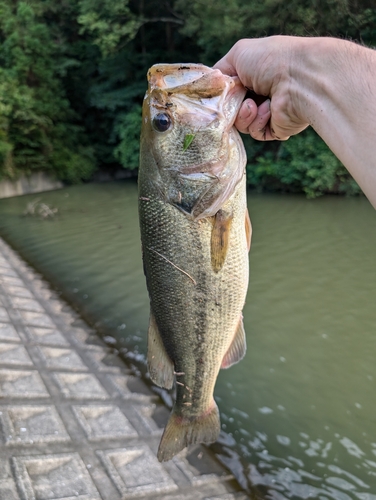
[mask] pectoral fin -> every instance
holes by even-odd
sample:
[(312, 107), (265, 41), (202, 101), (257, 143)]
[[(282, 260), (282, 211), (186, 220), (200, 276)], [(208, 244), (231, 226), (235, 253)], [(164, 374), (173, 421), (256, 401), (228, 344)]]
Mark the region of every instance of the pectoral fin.
[(247, 243), (248, 249), (248, 253), (249, 251), (251, 246), (251, 242), (252, 230), (251, 222), (248, 210), (248, 208), (245, 213), (245, 230)]
[(231, 224), (232, 222), (232, 215), (230, 215), (221, 210), (219, 210), (213, 218), (213, 226), (211, 236), (211, 261), (212, 267), (215, 272), (219, 272), (223, 266), (226, 258), (228, 248)]
[(173, 385), (174, 375), (174, 365), (167, 353), (163, 344), (153, 313), (151, 311), (148, 333), (148, 349), (147, 360), (148, 368), (151, 380), (157, 385), (167, 389), (171, 389)]
[(242, 318), (240, 318), (239, 324), (231, 344), (222, 361), (221, 368), (223, 369), (228, 368), (234, 364), (238, 362), (245, 356), (246, 350), (246, 343), (245, 332)]

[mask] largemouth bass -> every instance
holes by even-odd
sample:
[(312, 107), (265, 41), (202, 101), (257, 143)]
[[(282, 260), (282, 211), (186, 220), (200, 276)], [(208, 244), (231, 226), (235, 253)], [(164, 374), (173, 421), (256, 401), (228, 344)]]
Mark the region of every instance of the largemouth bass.
[(251, 227), (246, 205), (245, 152), (243, 144), (233, 124), (246, 91), (237, 78), (224, 75), (219, 71), (199, 64), (157, 64), (148, 71), (148, 90), (145, 96), (143, 108), (139, 178), (139, 210), (144, 269), (150, 300), (150, 321), (148, 333), (148, 366), (151, 380), (159, 386), (171, 389), (176, 378), (176, 401), (162, 437), (158, 452), (159, 461), (167, 461), (190, 443), (214, 443), (220, 432), (219, 412), (213, 397), (214, 386), (220, 368), (226, 368), (239, 361), (245, 354), (246, 345), (242, 314), (248, 283), (248, 253), (250, 245)]

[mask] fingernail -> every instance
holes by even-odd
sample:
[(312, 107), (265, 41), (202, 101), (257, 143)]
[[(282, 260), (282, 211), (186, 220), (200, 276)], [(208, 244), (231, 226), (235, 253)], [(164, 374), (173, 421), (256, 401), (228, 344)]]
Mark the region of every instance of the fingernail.
[(258, 114), (262, 116), (270, 112), (270, 99), (268, 99), (262, 103), (258, 108)]
[(239, 114), (242, 120), (247, 120), (251, 117), (253, 113), (251, 104), (249, 102), (245, 101), (244, 104), (241, 109)]

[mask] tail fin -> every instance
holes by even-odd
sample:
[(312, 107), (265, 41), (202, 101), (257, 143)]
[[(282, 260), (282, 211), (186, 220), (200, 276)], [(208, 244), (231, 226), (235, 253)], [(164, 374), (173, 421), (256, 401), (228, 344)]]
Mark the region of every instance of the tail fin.
[(216, 441), (220, 432), (220, 421), (218, 408), (213, 399), (213, 403), (209, 411), (200, 416), (191, 419), (178, 416), (173, 410), (165, 429), (159, 446), (157, 458), (160, 462), (167, 461), (173, 458), (179, 452), (190, 444), (201, 443), (209, 444)]

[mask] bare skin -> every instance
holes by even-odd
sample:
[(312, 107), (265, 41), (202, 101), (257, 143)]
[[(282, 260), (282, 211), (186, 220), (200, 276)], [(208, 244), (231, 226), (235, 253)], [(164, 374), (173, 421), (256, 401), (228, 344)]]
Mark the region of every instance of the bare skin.
[(376, 51), (345, 40), (330, 38), (312, 38), (277, 36), (260, 39), (246, 39), (238, 41), (232, 48), (214, 67), (231, 76), (238, 75), (243, 84), (257, 94), (269, 98), (258, 107), (253, 99), (245, 99), (235, 123), (240, 132), (249, 134), (256, 140), (286, 140), (291, 136), (297, 134), (310, 125), (319, 134), (356, 180), (372, 204), (376, 209)]

